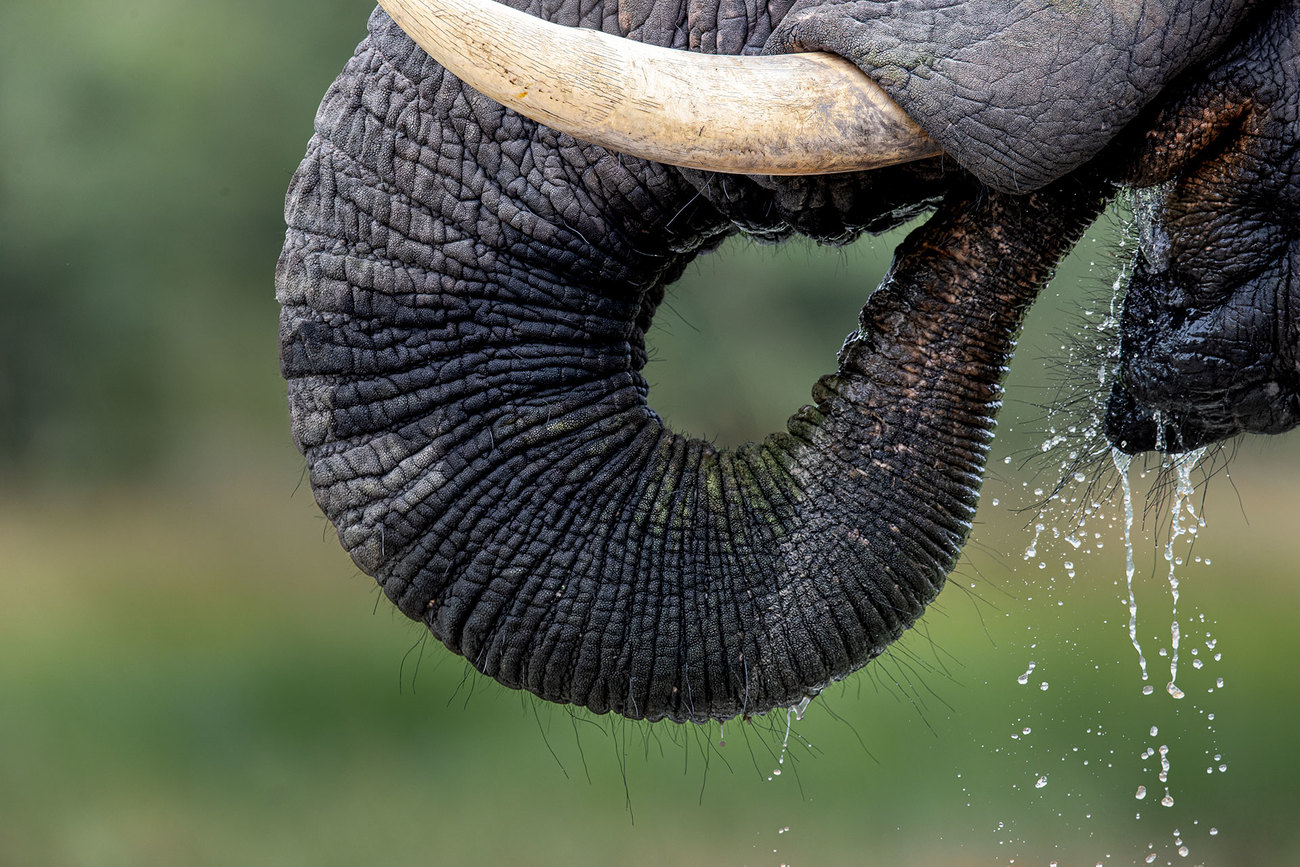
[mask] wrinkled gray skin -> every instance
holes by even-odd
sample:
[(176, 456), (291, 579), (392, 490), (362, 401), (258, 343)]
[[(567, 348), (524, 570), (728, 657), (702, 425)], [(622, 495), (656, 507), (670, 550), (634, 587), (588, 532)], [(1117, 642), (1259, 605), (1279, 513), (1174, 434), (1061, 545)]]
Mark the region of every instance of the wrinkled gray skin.
[[(1186, 311), (1196, 280), (1216, 279), (1215, 308), (1272, 323), (1277, 345), (1250, 331), (1226, 364), (1294, 365), (1295, 328), (1286, 306), (1295, 259), (1295, 175), (1262, 170), (1260, 158), (1295, 166), (1294, 67), (1271, 68), (1275, 50), (1292, 51), (1297, 5), (1238, 2), (1147, 2), (1138, 16), (1090, 3), (871, 2), (782, 4), (629, 2), (521, 4), (535, 14), (667, 46), (729, 53), (826, 49), (848, 57), (877, 79), (945, 148), (946, 157), (873, 173), (797, 179), (709, 175), (613, 154), (525, 120), (467, 89), (414, 46), (382, 12), (321, 105), (312, 142), (287, 196), (288, 234), (276, 277), (294, 438), (308, 459), (312, 488), (345, 547), (399, 608), (486, 674), (547, 699), (643, 719), (718, 720), (794, 704), (870, 661), (906, 630), (941, 588), (968, 533), (1020, 316), (1118, 182), (1174, 184), (1148, 216), (1150, 238), (1191, 238), (1147, 252), (1125, 315), (1125, 363), (1112, 409), (1117, 432), (1158, 404), (1158, 387), (1203, 372), (1178, 356), (1146, 367), (1131, 347), (1178, 347), (1187, 316), (1137, 323), (1141, 304)], [(665, 290), (694, 256), (739, 231), (770, 241), (797, 233), (840, 244), (937, 206), (937, 214), (909, 237), (839, 353), (839, 371), (822, 379), (784, 432), (732, 451), (671, 433), (646, 404), (644, 333)], [(1208, 109), (1227, 82), (1249, 90), (1250, 105), (1227, 122)], [(1242, 235), (1261, 239), (1234, 272), (1211, 257)], [(1210, 344), (1228, 329), (1208, 312), (1203, 336)], [(1243, 160), (1256, 167), (1236, 186)]]

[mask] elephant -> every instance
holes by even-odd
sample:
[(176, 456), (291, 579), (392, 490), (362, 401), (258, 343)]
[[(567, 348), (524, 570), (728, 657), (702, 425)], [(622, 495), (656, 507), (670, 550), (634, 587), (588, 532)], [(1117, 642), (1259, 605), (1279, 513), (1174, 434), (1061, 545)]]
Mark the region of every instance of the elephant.
[[(461, 82), (382, 9), (317, 111), (314, 135), (285, 200), (288, 230), (276, 274), (281, 354), (294, 441), (306, 457), (313, 494), (358, 568), (373, 576), (396, 607), (487, 676), (545, 699), (651, 721), (706, 722), (794, 706), (876, 658), (917, 620), (954, 567), (972, 524), (1005, 376), (1023, 316), (1055, 267), (1119, 189), (1141, 189), (1139, 249), (1123, 307), (1119, 366), (1106, 411), (1106, 437), (1124, 451), (1185, 450), (1243, 432), (1279, 433), (1297, 424), (1300, 332), (1300, 118), (1300, 1), (1200, 0), (1089, 3), (904, 0), (507, 1), (550, 25), (599, 31), (603, 40), (751, 60), (821, 51), (846, 61), (920, 136), (894, 164), (868, 170), (819, 164), (808, 174), (664, 163), (529, 118)], [(903, 243), (827, 374), (781, 432), (731, 450), (672, 432), (647, 405), (645, 333), (666, 289), (695, 257), (739, 232), (768, 243), (799, 235), (839, 245), (932, 213)], [(466, 57), (540, 54), (453, 32)], [(385, 2), (404, 21), (438, 17), (425, 1)], [(569, 79), (525, 85), (508, 78), (499, 91), (565, 90)], [(574, 65), (605, 89), (595, 50)], [(825, 112), (803, 127), (860, 128)]]

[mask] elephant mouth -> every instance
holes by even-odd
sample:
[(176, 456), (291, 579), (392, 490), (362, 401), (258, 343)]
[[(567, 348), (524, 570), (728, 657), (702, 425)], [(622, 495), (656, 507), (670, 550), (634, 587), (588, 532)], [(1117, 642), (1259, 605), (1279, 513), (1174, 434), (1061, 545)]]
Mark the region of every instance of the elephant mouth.
[(1179, 453), (1194, 450), (1246, 432), (1268, 434), (1285, 432), (1300, 422), (1300, 396), (1273, 380), (1247, 384), (1230, 394), (1198, 404), (1164, 407), (1140, 402), (1123, 387), (1114, 387), (1107, 403), (1105, 429), (1107, 439), (1124, 453), (1133, 454), (1148, 451)]
[(941, 148), (859, 68), (832, 53), (812, 53), (743, 57), (704, 54), (657, 47), (591, 30), (556, 25), (490, 0), (380, 0), (380, 5), (413, 41), (453, 74), (488, 97), (537, 122), (616, 152), (677, 166), (718, 172), (773, 175), (816, 175), (873, 169), (938, 155)]
[(1289, 305), (1285, 302), (1295, 278), (1287, 274), (1286, 259), (1218, 298), (1208, 299), (1177, 285), (1157, 254), (1144, 248), (1138, 254), (1122, 312), (1119, 372), (1106, 406), (1105, 435), (1114, 446), (1131, 455), (1142, 451), (1185, 452), (1244, 433), (1279, 434), (1300, 424), (1300, 393), (1297, 389), (1296, 347), (1288, 342)]

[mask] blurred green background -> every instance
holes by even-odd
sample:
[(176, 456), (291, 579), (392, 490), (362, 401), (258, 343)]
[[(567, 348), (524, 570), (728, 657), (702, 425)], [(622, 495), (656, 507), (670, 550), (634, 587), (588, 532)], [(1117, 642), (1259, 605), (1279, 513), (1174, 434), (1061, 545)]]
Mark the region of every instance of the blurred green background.
[[(1137, 588), (1140, 632), (1156, 691), (1145, 697), (1129, 635), (1123, 537), (1107, 473), (1086, 473), (1068, 496), (1106, 502), (1073, 545), (1067, 507), (1040, 519), (1031, 507), (1053, 488), (1073, 439), (1042, 454), (1052, 431), (1087, 424), (1087, 403), (1048, 415), (1041, 407), (1061, 400), (1052, 370), (1097, 339), (1080, 310), (1104, 311), (1122, 250), (1122, 213), (1110, 214), (1036, 309), (1016, 362), (978, 528), (953, 584), (897, 651), (818, 699), (788, 737), (786, 715), (718, 728), (636, 725), (545, 706), (481, 679), (391, 611), (341, 551), (303, 484), (303, 462), (289, 441), (277, 361), (272, 273), (282, 234), (282, 194), (305, 146), (317, 101), (362, 34), (369, 5), (358, 0), (199, 3), (180, 0), (11, 0), (0, 6), (0, 791), (0, 865), (459, 864), (967, 864), (1300, 864), (1300, 758), (1295, 735), (1300, 692), (1291, 658), (1300, 593), (1292, 535), (1300, 499), (1296, 438), (1247, 440), (1195, 499), (1208, 522), (1179, 572), (1183, 701), (1167, 697), (1170, 596), (1161, 549), (1169, 525), (1167, 502), (1138, 493)], [(837, 251), (735, 244), (697, 264), (661, 312), (650, 373), (656, 404), (678, 427), (731, 443), (763, 435), (806, 398), (888, 261), (891, 239)], [(1170, 807), (1161, 807), (1160, 745), (1168, 746)], [(1066, 378), (1087, 389), (1098, 376), (1090, 363)]]

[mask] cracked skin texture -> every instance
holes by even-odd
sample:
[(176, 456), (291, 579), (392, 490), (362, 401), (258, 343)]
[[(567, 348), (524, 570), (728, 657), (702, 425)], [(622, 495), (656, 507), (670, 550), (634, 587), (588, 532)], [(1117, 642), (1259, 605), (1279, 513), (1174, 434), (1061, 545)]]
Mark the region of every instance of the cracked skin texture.
[[(1027, 197), (993, 193), (945, 158), (868, 174), (796, 179), (742, 178), (679, 170), (603, 151), (521, 118), (458, 84), (377, 11), (370, 33), (327, 94), (285, 206), (289, 229), (277, 273), (282, 355), (295, 440), (307, 458), (313, 491), (350, 554), (402, 611), (494, 679), (548, 699), (644, 719), (719, 720), (792, 704), (868, 662), (911, 625), (940, 589), (969, 531), (1005, 372), (1023, 311), (1110, 191), (1105, 171), (1085, 170)], [(733, 451), (673, 434), (646, 405), (644, 334), (663, 293), (691, 259), (738, 230), (772, 241), (799, 232), (832, 244), (891, 226), (937, 204), (939, 213), (910, 237), (839, 355), (839, 371), (822, 379), (784, 432)], [(776, 43), (784, 7), (613, 5), (562, 6), (547, 16), (660, 42), (756, 53)]]

